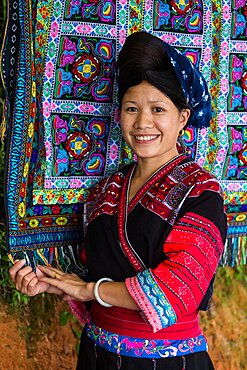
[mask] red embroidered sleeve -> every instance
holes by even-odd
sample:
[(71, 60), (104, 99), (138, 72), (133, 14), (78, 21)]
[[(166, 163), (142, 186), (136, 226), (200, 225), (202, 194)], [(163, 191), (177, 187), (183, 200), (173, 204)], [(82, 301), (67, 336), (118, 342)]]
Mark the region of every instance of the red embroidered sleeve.
[(126, 279), (126, 285), (129, 292), (139, 306), (154, 331), (156, 331), (173, 324), (182, 316), (197, 310), (216, 271), (223, 248), (222, 238), (220, 232), (214, 223), (203, 217), (189, 211), (177, 221), (164, 244), (164, 248), (167, 258), (155, 268), (146, 270), (139, 273), (133, 278)]
[(212, 222), (196, 214), (188, 213), (175, 224), (164, 245), (164, 251), (168, 259), (161, 263), (157, 268), (153, 269), (153, 273), (162, 290), (165, 292), (168, 299), (172, 304), (177, 316), (182, 315), (197, 308), (206, 292), (209, 284), (215, 273), (223, 250), (222, 238), (218, 229)]

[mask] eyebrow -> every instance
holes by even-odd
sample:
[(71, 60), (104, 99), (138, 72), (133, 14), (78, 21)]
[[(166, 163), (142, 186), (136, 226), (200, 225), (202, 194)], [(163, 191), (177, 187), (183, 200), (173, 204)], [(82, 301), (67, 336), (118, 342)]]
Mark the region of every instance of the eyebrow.
[[(161, 100), (151, 100), (147, 102), (150, 103), (161, 103), (165, 104), (167, 103)], [(137, 102), (135, 101), (129, 100), (127, 100), (122, 103), (130, 103), (137, 104)]]

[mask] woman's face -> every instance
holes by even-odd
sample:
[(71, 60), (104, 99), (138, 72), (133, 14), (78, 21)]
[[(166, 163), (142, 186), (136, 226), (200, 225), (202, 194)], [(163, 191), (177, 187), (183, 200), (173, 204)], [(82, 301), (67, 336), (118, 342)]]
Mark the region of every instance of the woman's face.
[(121, 124), (123, 136), (125, 140), (137, 156), (138, 160), (143, 159), (150, 161), (155, 161), (156, 164), (160, 166), (168, 161), (178, 154), (176, 144), (179, 132), (187, 123), (190, 113), (189, 109), (185, 109), (180, 112), (170, 99), (164, 95), (161, 91), (146, 81), (144, 81), (140, 84), (129, 88), (123, 97), (121, 111)]

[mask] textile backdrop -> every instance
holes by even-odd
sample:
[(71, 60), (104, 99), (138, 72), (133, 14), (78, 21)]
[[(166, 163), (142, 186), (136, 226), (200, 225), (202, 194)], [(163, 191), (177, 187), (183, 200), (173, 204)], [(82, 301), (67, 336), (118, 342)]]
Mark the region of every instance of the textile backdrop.
[(8, 249), (12, 256), (25, 257), (32, 266), (38, 263), (49, 263), (67, 270), (84, 273), (76, 261), (76, 255), (82, 242), (83, 214), (83, 202), (90, 187), (125, 163), (133, 159), (132, 153), (121, 139), (116, 98), (116, 82), (114, 77), (115, 61), (127, 35), (140, 30), (146, 30), (176, 47), (192, 61), (202, 72), (209, 86), (213, 105), (213, 118), (209, 129), (202, 128), (198, 132), (190, 127), (185, 131), (184, 140), (192, 157), (201, 165), (213, 173), (221, 182), (225, 196), (225, 203), (229, 221), (228, 240), (222, 261), (231, 265), (244, 262), (247, 239), (247, 52), (247, 6), (243, 0), (208, 1), (114, 0), (9, 0), (9, 15), (2, 56), (2, 74), (6, 95), (5, 119), (6, 129), (6, 146), (5, 199), (7, 219)]

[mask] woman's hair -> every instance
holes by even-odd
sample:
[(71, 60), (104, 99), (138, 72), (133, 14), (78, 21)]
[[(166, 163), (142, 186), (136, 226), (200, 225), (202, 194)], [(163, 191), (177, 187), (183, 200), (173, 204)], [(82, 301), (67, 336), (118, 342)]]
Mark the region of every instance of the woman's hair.
[(121, 107), (123, 96), (129, 88), (140, 84), (144, 80), (148, 82), (158, 89), (168, 97), (180, 111), (183, 109), (190, 107), (186, 100), (180, 83), (165, 49), (163, 41), (156, 37), (146, 32), (139, 32), (133, 34), (128, 37), (119, 55), (117, 66), (118, 69), (117, 74), (119, 90), (118, 91), (118, 98), (120, 107)]

